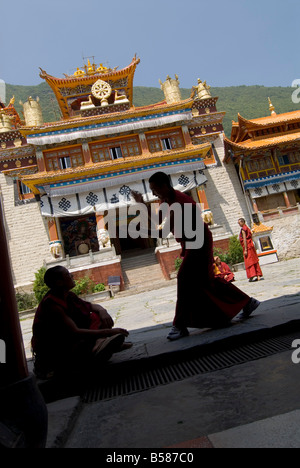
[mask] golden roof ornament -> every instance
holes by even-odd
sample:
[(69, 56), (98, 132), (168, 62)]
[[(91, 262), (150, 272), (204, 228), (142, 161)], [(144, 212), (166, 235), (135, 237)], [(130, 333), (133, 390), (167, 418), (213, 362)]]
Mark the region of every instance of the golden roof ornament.
[(198, 85), (192, 87), (192, 93), (191, 97), (195, 98), (194, 97), (195, 95), (195, 91), (197, 91), (197, 97), (200, 99), (206, 99), (211, 98), (210, 88), (211, 87), (207, 85), (206, 81), (202, 82), (200, 78), (198, 78)]
[(181, 100), (181, 95), (179, 87), (179, 79), (177, 74), (175, 74), (175, 79), (172, 79), (168, 74), (164, 83), (159, 79), (159, 82), (164, 93), (166, 101), (169, 104), (182, 101)]
[(269, 97), (268, 98), (269, 104), (269, 108), (272, 116), (273, 115), (277, 115), (275, 111), (275, 108), (272, 103)]
[[(114, 69), (109, 68), (105, 66), (101, 62), (98, 67), (93, 61), (92, 65), (90, 61), (89, 58), (86, 66), (86, 64), (81, 68), (77, 67), (76, 71), (74, 72), (74, 76), (77, 77), (87, 76), (100, 74), (111, 73), (109, 72), (114, 71), (119, 67), (115, 67)], [(68, 74), (64, 76), (68, 77)], [(81, 69), (84, 68), (84, 70)]]

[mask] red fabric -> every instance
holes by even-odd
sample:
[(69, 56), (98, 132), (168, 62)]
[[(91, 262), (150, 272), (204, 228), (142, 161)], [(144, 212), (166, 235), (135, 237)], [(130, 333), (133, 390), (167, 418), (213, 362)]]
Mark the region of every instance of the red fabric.
[[(198, 249), (185, 249), (186, 239), (181, 239), (183, 250), (183, 261), (179, 270), (177, 280), (177, 297), (176, 310), (173, 324), (179, 328), (187, 327), (198, 328), (210, 328), (219, 327), (227, 324), (232, 318), (238, 314), (249, 301), (250, 297), (232, 284), (220, 278), (215, 278), (214, 273), (213, 242), (212, 235), (206, 223), (203, 222), (202, 227), (204, 231), (204, 242), (202, 247)], [(176, 191), (176, 202), (181, 204), (186, 203), (197, 204), (191, 198), (186, 195)]]
[[(216, 276), (223, 279), (228, 282), (232, 282), (234, 279), (234, 275), (232, 271), (231, 271), (229, 267), (225, 262), (221, 262), (221, 264), (219, 265), (217, 265), (219, 272)], [(226, 275), (226, 279), (225, 277)]]
[(239, 239), (244, 251), (245, 247), (242, 232), (244, 231), (246, 235), (247, 258), (244, 253), (244, 260), (247, 278), (251, 278), (255, 276), (263, 276), (259, 263), (259, 261), (254, 244), (252, 239), (252, 235), (251, 231), (248, 226), (244, 225), (241, 229)]
[(90, 316), (91, 322), (89, 328), (89, 329), (94, 330), (99, 330), (101, 327), (101, 320), (99, 316), (100, 315), (95, 312), (91, 312)]

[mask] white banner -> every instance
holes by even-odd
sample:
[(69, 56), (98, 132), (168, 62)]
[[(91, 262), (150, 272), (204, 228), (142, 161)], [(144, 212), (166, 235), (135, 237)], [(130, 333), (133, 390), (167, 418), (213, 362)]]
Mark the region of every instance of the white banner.
[(264, 186), (262, 187), (258, 187), (254, 189), (250, 189), (249, 191), (252, 198), (253, 199), (265, 196), (269, 195), (268, 194), (267, 188)]
[[(121, 185), (111, 186), (82, 193), (77, 193), (51, 197), (47, 195), (42, 196), (40, 203), (42, 215), (49, 216), (59, 217), (85, 215), (97, 212), (103, 212), (107, 210), (128, 206), (135, 203), (130, 190), (139, 191), (143, 195), (145, 202), (150, 202), (156, 199), (153, 195), (148, 180), (141, 180), (139, 181), (127, 182)], [(184, 192), (201, 185), (207, 181), (207, 179), (201, 170), (192, 172), (172, 174), (170, 177), (174, 189)]]
[(285, 191), (286, 190), (285, 185), (284, 183), (273, 183), (275, 184), (269, 185), (267, 186), (268, 192), (271, 196), (271, 194), (281, 193)]

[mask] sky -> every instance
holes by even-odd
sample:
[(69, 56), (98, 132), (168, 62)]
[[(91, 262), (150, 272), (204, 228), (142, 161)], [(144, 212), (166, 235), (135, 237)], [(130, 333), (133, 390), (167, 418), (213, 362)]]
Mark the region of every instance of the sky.
[(164, 81), (168, 75), (178, 75), (181, 89), (196, 86), (198, 77), (213, 87), (236, 86), (240, 85), (291, 86), (293, 81), (300, 78), (299, 36), (300, 0), (150, 0), (26, 0), (2, 1), (0, 7), (1, 15), (0, 38), (0, 79), (9, 84), (20, 85), (37, 85), (43, 81), (39, 76), (39, 66), (52, 76), (62, 77), (66, 74), (72, 74), (87, 61), (88, 56), (98, 64), (102, 63), (108, 67), (121, 69), (128, 66), (135, 54), (141, 59), (135, 73), (134, 86), (160, 87), (159, 80)]

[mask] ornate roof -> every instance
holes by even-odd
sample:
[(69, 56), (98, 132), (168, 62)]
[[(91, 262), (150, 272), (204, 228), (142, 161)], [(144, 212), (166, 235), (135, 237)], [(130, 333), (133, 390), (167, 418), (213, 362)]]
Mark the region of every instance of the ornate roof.
[(270, 232), (273, 230), (273, 227), (267, 226), (261, 223), (257, 224), (258, 223), (254, 223), (252, 228), (251, 230), (253, 234), (258, 234)]
[(275, 109), (269, 98), (269, 106), (271, 115), (254, 119), (247, 119), (238, 114), (238, 122), (232, 122), (231, 138), (224, 137), (225, 151), (225, 161), (230, 159), (231, 149), (236, 157), (247, 152), (257, 152), (259, 149), (263, 151), (271, 147), (289, 144), (296, 144), (300, 143), (300, 110), (286, 113), (276, 114)]
[(85, 96), (85, 97), (91, 94), (91, 89), (98, 79), (107, 83), (115, 90), (123, 90), (132, 106), (133, 90), (133, 79), (136, 67), (141, 60), (135, 56), (134, 56), (130, 65), (120, 70), (115, 69), (108, 69), (100, 64), (100, 67), (96, 67), (95, 64), (90, 65), (90, 61), (88, 67), (85, 66), (85, 71), (77, 69), (74, 75), (70, 76), (65, 74), (65, 78), (57, 78), (50, 75), (45, 71), (41, 69), (40, 77), (46, 81), (52, 89), (55, 95), (62, 113), (62, 117), (66, 119), (70, 117), (70, 100), (74, 100), (79, 97)]
[(300, 110), (281, 114), (273, 114), (269, 116), (253, 119), (247, 119), (238, 114), (238, 122), (233, 122), (233, 124), (237, 124), (240, 127), (244, 127), (250, 130), (258, 128), (267, 127), (281, 124), (289, 122), (289, 123), (300, 120)]
[(271, 137), (258, 140), (254, 140), (248, 139), (240, 143), (232, 142), (229, 138), (224, 137), (224, 142), (229, 146), (230, 146), (238, 152), (242, 153), (245, 151), (253, 151), (259, 149), (263, 150), (269, 148), (282, 144), (298, 142), (300, 143), (300, 131), (291, 134), (287, 134), (281, 135), (275, 137)]
[(14, 106), (15, 99), (13, 95), (13, 97), (10, 101), (7, 107), (1, 101), (0, 104), (1, 112), (10, 117), (11, 119), (12, 128), (15, 129), (22, 125), (23, 123), (21, 120), (19, 115)]

